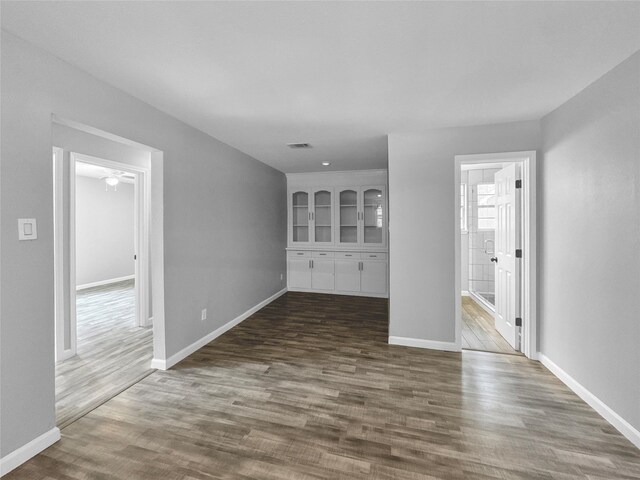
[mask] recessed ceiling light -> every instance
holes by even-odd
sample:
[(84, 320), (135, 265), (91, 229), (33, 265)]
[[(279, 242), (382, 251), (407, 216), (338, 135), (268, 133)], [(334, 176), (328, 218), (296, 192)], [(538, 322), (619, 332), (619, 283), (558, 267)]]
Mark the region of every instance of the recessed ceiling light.
[(328, 166), (332, 164), (329, 162), (322, 162), (323, 167), (324, 166)]

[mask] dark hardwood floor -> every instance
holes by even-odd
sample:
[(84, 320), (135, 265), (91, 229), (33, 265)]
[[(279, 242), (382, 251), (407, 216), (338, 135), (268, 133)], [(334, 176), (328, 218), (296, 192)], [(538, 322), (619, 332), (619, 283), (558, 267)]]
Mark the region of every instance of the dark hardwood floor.
[(289, 292), (167, 372), (157, 371), (63, 430), (62, 440), (8, 475), (5, 479), (151, 479), (155, 480), (240, 479), (640, 479), (640, 452), (540, 364), (520, 356), (476, 352), (452, 353), (387, 345), (387, 300)]

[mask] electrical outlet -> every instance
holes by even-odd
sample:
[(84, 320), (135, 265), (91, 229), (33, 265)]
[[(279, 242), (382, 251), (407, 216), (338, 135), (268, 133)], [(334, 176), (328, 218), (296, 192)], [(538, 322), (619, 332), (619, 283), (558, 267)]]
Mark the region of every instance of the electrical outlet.
[(280, 280), (283, 281), (284, 277), (283, 273), (281, 273), (280, 276)]
[(207, 309), (205, 308), (206, 309), (202, 309), (201, 314), (201, 321), (203, 321), (207, 319)]

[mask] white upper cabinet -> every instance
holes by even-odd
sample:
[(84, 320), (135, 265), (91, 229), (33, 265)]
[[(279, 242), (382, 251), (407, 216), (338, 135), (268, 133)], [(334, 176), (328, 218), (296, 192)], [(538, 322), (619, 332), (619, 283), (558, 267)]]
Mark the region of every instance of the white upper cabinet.
[(289, 237), (291, 245), (310, 245), (311, 241), (311, 196), (309, 190), (303, 190), (297, 189), (290, 192), (289, 197)]
[(311, 220), (313, 224), (313, 242), (318, 245), (332, 245), (334, 241), (333, 238), (334, 233), (333, 230), (333, 189), (327, 188), (313, 189), (313, 208)]
[(343, 187), (336, 190), (336, 194), (338, 205), (336, 209), (336, 223), (338, 231), (337, 246), (355, 246), (380, 247), (386, 245), (386, 202), (384, 186), (372, 186), (370, 187)]
[(288, 247), (320, 248), (324, 250), (366, 250), (387, 249), (387, 230), (388, 226), (386, 189), (387, 173), (383, 169), (353, 172), (324, 172), (293, 174), (287, 174), (288, 192)]
[(338, 230), (337, 244), (343, 246), (357, 246), (359, 243), (359, 222), (360, 214), (358, 198), (358, 187), (341, 188), (337, 190), (337, 195), (338, 207), (336, 210), (336, 223)]
[(361, 217), (362, 245), (367, 246), (381, 246), (386, 245), (385, 225), (386, 221), (385, 200), (385, 188), (382, 186), (374, 186), (370, 187), (364, 187), (361, 189), (362, 209)]
[(289, 244), (293, 246), (330, 246), (334, 244), (333, 209), (333, 188), (312, 188), (310, 189), (293, 189), (289, 191)]

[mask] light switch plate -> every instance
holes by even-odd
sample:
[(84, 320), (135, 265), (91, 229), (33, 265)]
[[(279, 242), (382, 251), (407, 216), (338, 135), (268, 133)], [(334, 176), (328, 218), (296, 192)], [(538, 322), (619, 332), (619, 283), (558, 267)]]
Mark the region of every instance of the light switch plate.
[(33, 240), (37, 239), (37, 228), (36, 219), (32, 218), (24, 218), (22, 219), (18, 219), (19, 233), (19, 240)]

